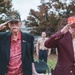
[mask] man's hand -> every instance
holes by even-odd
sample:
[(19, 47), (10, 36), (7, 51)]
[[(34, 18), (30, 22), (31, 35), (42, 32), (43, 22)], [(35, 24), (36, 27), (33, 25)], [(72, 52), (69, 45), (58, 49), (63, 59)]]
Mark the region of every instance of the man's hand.
[(0, 25), (0, 30), (2, 30), (7, 27), (5, 26), (7, 25), (9, 21), (8, 21), (6, 22), (5, 22), (1, 24)]
[(69, 23), (71, 24), (67, 24), (61, 31), (62, 34), (66, 34), (69, 30), (70, 26), (74, 23)]

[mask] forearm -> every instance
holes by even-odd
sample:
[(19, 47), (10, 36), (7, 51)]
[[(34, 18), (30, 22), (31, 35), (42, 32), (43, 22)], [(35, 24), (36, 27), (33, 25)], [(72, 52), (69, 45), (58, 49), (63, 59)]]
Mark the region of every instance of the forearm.
[(51, 52), (51, 48), (48, 48), (48, 56)]
[(62, 34), (59, 30), (58, 32), (52, 35), (51, 36), (48, 40), (46, 40), (44, 45), (46, 46), (44, 47), (51, 48), (56, 48), (58, 46), (56, 44), (58, 40), (62, 37)]
[(39, 50), (39, 45), (37, 43), (36, 48), (36, 53), (38, 56)]
[(37, 73), (35, 67), (34, 63), (32, 63), (32, 74), (36, 74)]

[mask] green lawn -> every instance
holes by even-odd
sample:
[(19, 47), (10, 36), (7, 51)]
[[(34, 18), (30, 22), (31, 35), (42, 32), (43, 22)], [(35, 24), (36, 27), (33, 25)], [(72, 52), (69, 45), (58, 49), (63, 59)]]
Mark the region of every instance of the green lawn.
[(50, 55), (49, 55), (47, 63), (50, 68), (51, 66), (54, 70), (57, 60), (57, 55), (53, 54), (52, 54)]

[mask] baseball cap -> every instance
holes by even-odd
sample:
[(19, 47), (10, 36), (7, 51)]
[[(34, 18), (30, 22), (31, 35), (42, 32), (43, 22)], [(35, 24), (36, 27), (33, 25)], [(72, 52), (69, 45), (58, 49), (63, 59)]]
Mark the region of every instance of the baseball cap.
[(68, 24), (73, 23), (75, 23), (75, 16), (72, 16), (68, 18)]
[(15, 21), (21, 21), (21, 18), (19, 16), (15, 15), (10, 15), (12, 16), (9, 16), (8, 20), (10, 21), (8, 22)]

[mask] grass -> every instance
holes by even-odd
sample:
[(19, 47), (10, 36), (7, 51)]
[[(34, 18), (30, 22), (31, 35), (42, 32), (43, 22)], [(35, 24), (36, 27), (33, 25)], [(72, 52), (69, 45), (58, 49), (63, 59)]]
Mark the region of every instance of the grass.
[(57, 61), (57, 55), (53, 54), (50, 54), (48, 57), (48, 61), (47, 62), (48, 66), (54, 69)]
[[(57, 55), (55, 54), (50, 54), (48, 57), (47, 63), (50, 70), (50, 67), (54, 69), (57, 61)], [(34, 52), (34, 57), (35, 61), (39, 59), (38, 58), (36, 54)]]

